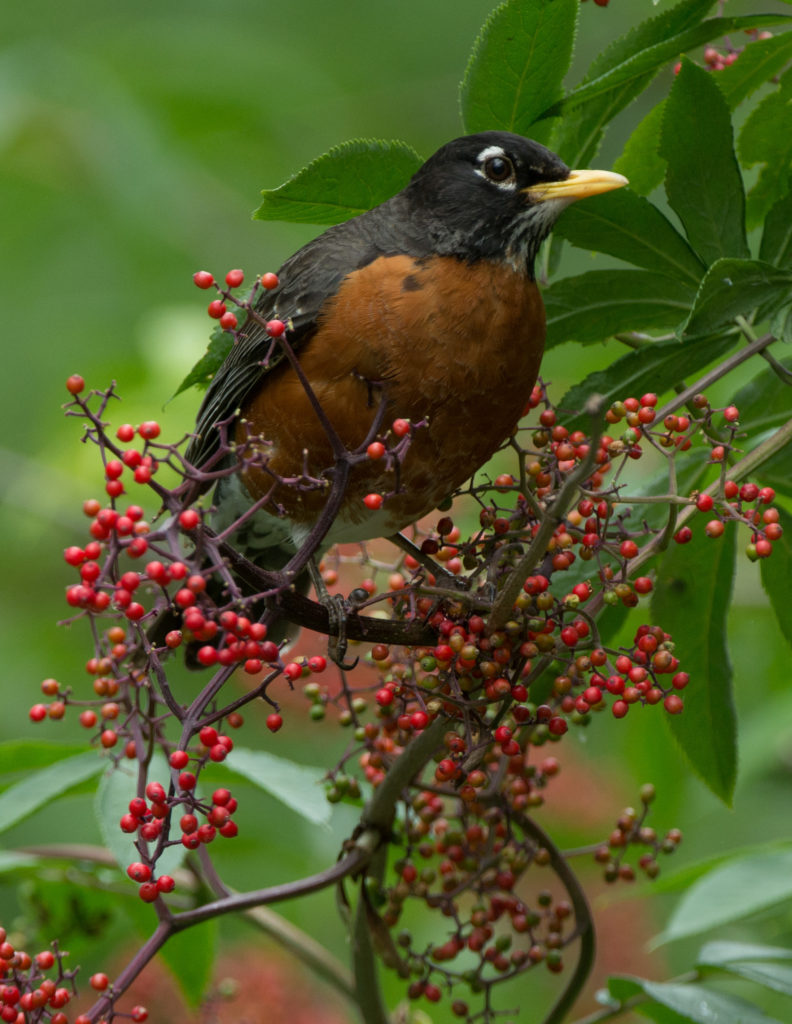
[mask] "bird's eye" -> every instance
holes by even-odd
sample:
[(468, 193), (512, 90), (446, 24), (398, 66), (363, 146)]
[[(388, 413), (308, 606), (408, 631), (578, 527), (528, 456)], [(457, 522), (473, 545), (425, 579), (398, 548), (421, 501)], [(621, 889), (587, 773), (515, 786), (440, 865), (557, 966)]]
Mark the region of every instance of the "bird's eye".
[(502, 183), (515, 179), (515, 170), (512, 161), (507, 157), (498, 155), (489, 157), (484, 161), (483, 168), (484, 173), (487, 179), (495, 183)]

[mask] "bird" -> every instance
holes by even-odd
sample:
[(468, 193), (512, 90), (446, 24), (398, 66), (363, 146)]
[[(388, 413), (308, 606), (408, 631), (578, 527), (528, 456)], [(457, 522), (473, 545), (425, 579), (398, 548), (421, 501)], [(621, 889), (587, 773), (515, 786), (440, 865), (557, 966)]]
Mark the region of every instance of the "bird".
[[(307, 538), (327, 499), (327, 487), (277, 483), (286, 479), (332, 480), (337, 456), (308, 392), (264, 325), (278, 320), (317, 402), (346, 449), (361, 454), (374, 433), (385, 436), (396, 419), (410, 424), (409, 446), (401, 459), (359, 457), (349, 472), (341, 505), (320, 547), (396, 534), (438, 506), (484, 464), (515, 429), (537, 378), (545, 341), (545, 313), (533, 270), (538, 249), (564, 208), (572, 202), (627, 185), (623, 175), (601, 170), (573, 170), (544, 145), (512, 133), (492, 130), (455, 138), (426, 160), (403, 189), (385, 202), (327, 230), (293, 254), (277, 272), (278, 286), (262, 294), (207, 389), (185, 457), (193, 467), (218, 466), (222, 426), (240, 453), (259, 446), (260, 459), (246, 461), (217, 484), (213, 499), (215, 528), (227, 529), (256, 502), (272, 495), (233, 535), (234, 546), (263, 568), (282, 568)], [(372, 507), (371, 494), (384, 496), (379, 508)]]

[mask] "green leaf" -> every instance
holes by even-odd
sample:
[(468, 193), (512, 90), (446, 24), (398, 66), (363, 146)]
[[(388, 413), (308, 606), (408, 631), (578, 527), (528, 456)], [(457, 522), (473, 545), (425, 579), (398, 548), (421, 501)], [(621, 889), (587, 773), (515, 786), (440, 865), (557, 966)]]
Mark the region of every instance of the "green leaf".
[(765, 987), (792, 996), (792, 967), (772, 963), (741, 961), (724, 968), (731, 973)]
[(792, 960), (792, 950), (784, 947), (760, 945), (749, 943), (726, 941), (714, 941), (705, 944), (700, 950), (696, 958), (698, 964), (713, 966), (723, 966), (737, 961)]
[(580, 248), (606, 253), (643, 268), (697, 286), (706, 269), (687, 243), (657, 207), (644, 198), (626, 188), (615, 192), (604, 194), (568, 208), (561, 216), (554, 231)]
[(792, 112), (792, 68), (780, 78), (780, 87), (760, 101), (745, 122), (740, 133), (738, 148), (742, 162), (749, 167), (758, 164), (763, 164), (758, 180), (749, 194), (747, 202), (747, 217), (749, 226), (757, 225), (785, 190), (792, 158), (792, 132), (788, 131)]
[(194, 386), (200, 389), (205, 389), (232, 349), (234, 340), (232, 335), (218, 326), (212, 333), (207, 351), (184, 378), (172, 397), (173, 398), (189, 388)]
[[(780, 380), (772, 368), (765, 366), (749, 381), (734, 394), (733, 403), (739, 408), (741, 421), (749, 425), (753, 434), (783, 425), (790, 417), (790, 388)], [(782, 360), (782, 365), (792, 372), (792, 359)]]
[(653, 942), (655, 946), (721, 927), (772, 907), (792, 898), (792, 848), (788, 848), (735, 858), (715, 868), (688, 888), (673, 912), (665, 929)]
[(550, 121), (535, 126), (538, 115), (562, 95), (562, 81), (571, 60), (579, 3), (575, 0), (508, 0), (494, 10), (485, 23), (475, 43), (460, 90), (460, 101), (465, 130), (470, 133), (492, 129), (500, 129), (546, 141), (551, 128)]
[(255, 219), (321, 224), (335, 224), (360, 214), (384, 201), (402, 189), (421, 165), (421, 159), (411, 147), (401, 141), (353, 140), (332, 148), (279, 187), (262, 191), (263, 201), (254, 214)]
[(682, 715), (666, 716), (670, 729), (695, 771), (719, 798), (730, 804), (736, 777), (737, 760), (735, 711), (732, 690), (732, 673), (725, 641), (727, 616), (735, 567), (735, 530), (730, 530), (720, 539), (708, 539), (700, 526), (693, 529), (693, 540), (684, 546), (672, 544), (659, 563), (651, 607), (654, 622), (672, 635), (681, 669), (690, 674), (690, 682), (683, 694), (685, 705)]
[(683, 1015), (686, 1020), (700, 1024), (765, 1024), (781, 1024), (776, 1019), (766, 1016), (760, 1008), (741, 998), (719, 992), (699, 984), (686, 984), (670, 982), (663, 982), (643, 981), (643, 988), (646, 994), (662, 1005), (675, 1012)]
[[(713, 76), (724, 96), (731, 111), (780, 71), (792, 55), (792, 31), (767, 39), (749, 43), (735, 63), (722, 69)], [(662, 183), (667, 163), (658, 150), (666, 100), (662, 100), (640, 120), (625, 144), (622, 154), (613, 165), (613, 169), (629, 178), (631, 189), (646, 196)]]
[(641, 195), (647, 195), (663, 182), (666, 168), (666, 162), (659, 152), (660, 135), (665, 107), (665, 99), (651, 109), (638, 124), (625, 144), (622, 154), (613, 166), (614, 170), (628, 177), (631, 189)]
[(687, 376), (697, 372), (733, 346), (733, 341), (726, 339), (707, 339), (694, 343), (673, 341), (656, 342), (626, 354), (603, 370), (592, 373), (579, 384), (574, 386), (565, 394), (560, 403), (560, 408), (572, 411), (572, 415), (566, 416), (563, 423), (571, 430), (588, 428), (588, 419), (582, 410), (588, 397), (594, 394), (602, 394), (607, 404), (630, 395), (639, 395), (649, 390), (663, 392)]
[(736, 317), (748, 315), (759, 306), (768, 302), (773, 306), (788, 299), (792, 278), (792, 272), (781, 270), (761, 261), (724, 258), (716, 261), (710, 268), (701, 283), (691, 312), (682, 332), (683, 337), (689, 338), (712, 333), (733, 323)]
[(792, 32), (785, 32), (766, 39), (749, 42), (741, 52), (738, 60), (712, 75), (732, 110), (745, 99), (772, 79), (784, 69), (792, 56)]
[(689, 60), (684, 60), (666, 103), (660, 142), (660, 153), (667, 162), (665, 185), (668, 201), (684, 225), (691, 246), (707, 265), (722, 257), (749, 257), (745, 230), (745, 199), (742, 180), (734, 149), (731, 121), (727, 103), (714, 81), (714, 76)]
[(54, 763), (44, 768), (27, 773), (22, 780), (6, 789), (0, 796), (0, 832), (8, 829), (86, 780), (98, 774), (105, 768), (106, 764), (93, 750), (72, 757), (60, 758)]
[(185, 931), (171, 936), (167, 942), (158, 953), (177, 982), (188, 1006), (197, 1007), (202, 1001), (210, 984), (217, 946), (218, 924), (217, 919), (211, 919)]
[[(47, 740), (8, 740), (0, 744), (0, 776), (27, 773), (37, 769), (60, 761), (71, 756), (85, 753), (85, 744), (62, 744)], [(101, 763), (96, 771), (101, 770)]]
[(792, 516), (782, 507), (778, 507), (780, 524), (783, 528), (784, 532), (780, 539), (773, 542), (773, 550), (771, 556), (760, 560), (760, 569), (762, 585), (768, 596), (779, 626), (780, 635), (792, 646)]
[[(126, 879), (125, 870), (129, 863), (141, 859), (135, 844), (136, 834), (128, 834), (121, 831), (118, 824), (120, 819), (128, 810), (129, 801), (138, 795), (136, 769), (123, 761), (116, 767), (107, 769), (98, 786), (94, 803), (95, 816), (105, 845), (114, 856)], [(186, 856), (186, 849), (179, 843), (165, 849), (157, 862), (157, 874), (174, 874)], [(147, 778), (160, 781), (167, 791), (171, 770), (163, 755), (157, 753), (152, 757)]]
[(792, 343), (792, 302), (777, 308), (770, 321), (770, 332), (777, 338), (787, 344)]
[[(653, 79), (658, 69), (653, 69), (592, 100), (579, 109), (568, 113), (560, 124), (556, 142), (557, 150), (571, 166), (588, 166), (598, 150), (606, 126), (617, 114), (642, 92)], [(581, 84), (585, 84), (598, 78), (645, 49), (670, 37), (697, 23), (712, 5), (712, 0), (684, 0), (672, 8), (642, 22), (608, 45), (592, 62)]]
[(792, 179), (788, 179), (786, 191), (769, 210), (765, 219), (759, 254), (759, 259), (777, 267), (792, 270)]
[(246, 778), (313, 824), (327, 824), (331, 815), (331, 808), (319, 783), (326, 773), (324, 768), (305, 766), (265, 752), (235, 746), (232, 771)]
[(677, 59), (683, 53), (732, 31), (736, 32), (787, 22), (792, 16), (783, 14), (771, 15), (757, 15), (711, 18), (691, 27), (639, 52), (606, 73), (582, 85), (543, 112), (542, 117), (555, 117), (638, 78), (650, 71), (654, 71)]
[(573, 339), (582, 344), (601, 342), (616, 333), (628, 330), (644, 331), (659, 328), (672, 328), (685, 319), (695, 296), (694, 290), (681, 282), (648, 271), (608, 270), (589, 272), (576, 277), (559, 280), (543, 292), (547, 321), (547, 348)]

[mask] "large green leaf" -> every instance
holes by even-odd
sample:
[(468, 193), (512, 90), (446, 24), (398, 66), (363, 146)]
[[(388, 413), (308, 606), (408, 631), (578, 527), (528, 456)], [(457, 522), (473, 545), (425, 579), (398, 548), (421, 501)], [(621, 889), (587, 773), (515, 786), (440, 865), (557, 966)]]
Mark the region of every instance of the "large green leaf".
[(4, 831), (20, 822), (43, 806), (47, 805), (84, 781), (99, 774), (107, 764), (94, 750), (61, 759), (45, 767), (29, 772), (20, 781), (9, 787), (0, 795), (0, 831)]
[[(24, 773), (53, 764), (75, 755), (85, 754), (85, 744), (63, 744), (48, 740), (10, 740), (0, 743), (0, 777)], [(97, 768), (97, 773), (101, 768), (101, 763)]]
[(158, 954), (169, 969), (189, 1006), (196, 1007), (202, 1002), (211, 980), (217, 946), (218, 924), (217, 919), (209, 919), (192, 928), (172, 936)]
[(760, 222), (767, 212), (784, 192), (792, 159), (792, 134), (789, 130), (790, 120), (792, 116), (792, 68), (781, 76), (779, 88), (761, 100), (746, 120), (740, 133), (738, 148), (741, 159), (746, 166), (763, 165), (757, 182), (749, 194), (747, 204), (748, 225), (753, 226)]
[(669, 202), (685, 227), (690, 244), (707, 265), (722, 257), (747, 258), (749, 254), (745, 230), (745, 200), (742, 179), (735, 154), (729, 108), (712, 75), (689, 60), (684, 60), (666, 102), (660, 144), (660, 153), (666, 161), (665, 187)]
[(759, 254), (760, 259), (780, 268), (792, 270), (792, 179), (787, 179), (787, 190), (770, 208), (765, 219)]
[(705, 944), (699, 951), (696, 958), (696, 963), (712, 966), (723, 966), (740, 961), (785, 961), (792, 960), (792, 949), (775, 946), (759, 945), (750, 943), (727, 941), (713, 941)]
[(779, 625), (780, 634), (792, 645), (792, 516), (784, 508), (779, 507), (779, 521), (784, 530), (782, 537), (774, 542), (771, 557), (760, 560), (760, 568), (762, 585), (769, 598)]
[(641, 267), (697, 286), (706, 269), (685, 240), (656, 206), (628, 189), (621, 189), (617, 192), (605, 194), (570, 207), (561, 216), (554, 231), (580, 248), (607, 253)]
[[(731, 111), (782, 69), (792, 54), (792, 31), (769, 38), (749, 43), (740, 56), (739, 60), (720, 70), (714, 77), (724, 96)], [(613, 169), (629, 178), (631, 189), (646, 196), (662, 183), (667, 163), (658, 150), (666, 100), (661, 100), (638, 123), (625, 144), (622, 154), (613, 165)]]
[(582, 85), (543, 112), (544, 117), (555, 117), (638, 78), (665, 65), (692, 49), (729, 32), (759, 28), (788, 21), (792, 16), (780, 14), (774, 15), (763, 14), (759, 15), (714, 18), (708, 19), (641, 51), (602, 75)]
[(711, 76), (723, 93), (731, 110), (758, 89), (765, 85), (784, 69), (792, 56), (792, 32), (785, 32), (766, 39), (758, 40), (748, 43), (740, 54), (739, 59)]
[(778, 269), (761, 261), (724, 258), (716, 261), (710, 268), (702, 281), (688, 320), (683, 329), (683, 336), (689, 338), (714, 332), (733, 323), (737, 316), (749, 314), (759, 306), (769, 303), (771, 307), (787, 301), (792, 283), (792, 272)]
[(588, 397), (594, 394), (602, 395), (607, 405), (630, 396), (637, 396), (650, 390), (662, 393), (688, 376), (695, 373), (726, 352), (734, 343), (728, 339), (704, 339), (693, 343), (672, 341), (657, 342), (626, 354), (612, 363), (604, 370), (594, 372), (569, 390), (561, 400), (560, 407), (571, 412), (563, 421), (571, 429), (586, 429), (588, 422), (582, 410)]
[(302, 765), (263, 751), (235, 747), (233, 761), (229, 766), (232, 771), (246, 778), (313, 824), (327, 824), (331, 815), (331, 808), (319, 783), (325, 774), (325, 769)]
[(551, 128), (550, 121), (534, 126), (539, 115), (562, 94), (562, 82), (571, 58), (579, 3), (575, 0), (506, 0), (491, 13), (476, 40), (460, 90), (461, 109), (465, 130), (470, 133), (491, 129), (507, 130), (546, 141)]
[[(776, 428), (786, 423), (792, 414), (792, 396), (789, 385), (780, 380), (772, 368), (763, 365), (761, 370), (734, 394), (733, 401), (740, 413), (740, 420), (750, 428), (753, 435), (772, 428)], [(792, 373), (792, 359), (781, 360), (783, 366)]]
[(664, 931), (654, 940), (654, 945), (677, 940), (734, 922), (792, 899), (792, 846), (777, 850), (737, 857), (719, 866), (688, 887), (674, 910)]
[(665, 175), (666, 162), (659, 152), (660, 136), (666, 101), (662, 100), (640, 120), (625, 144), (622, 154), (614, 164), (614, 170), (628, 177), (632, 190), (641, 195), (646, 195), (660, 185)]
[(543, 292), (547, 321), (547, 348), (571, 340), (584, 344), (600, 342), (621, 331), (632, 330), (644, 331), (659, 328), (673, 328), (686, 318), (695, 295), (694, 290), (679, 281), (646, 271), (609, 270), (592, 271), (576, 277), (559, 280)]
[(706, 538), (702, 524), (693, 524), (693, 541), (683, 546), (674, 544), (666, 552), (658, 566), (656, 583), (652, 598), (653, 621), (672, 635), (681, 669), (690, 674), (690, 682), (684, 693), (685, 708), (682, 714), (668, 717), (669, 727), (694, 769), (715, 794), (728, 804), (731, 800), (737, 770), (736, 719), (732, 690), (732, 674), (726, 644), (726, 618), (730, 600), (735, 566), (735, 529), (730, 529), (719, 539)]
[(782, 1024), (776, 1019), (768, 1016), (757, 1006), (739, 997), (717, 991), (696, 983), (656, 982), (646, 980), (642, 983), (645, 993), (657, 1002), (674, 1012), (682, 1015), (683, 1019), (698, 1024), (760, 1024)]
[[(555, 144), (560, 154), (573, 166), (587, 166), (596, 154), (607, 124), (651, 82), (658, 70), (654, 69), (590, 101), (578, 110), (570, 111), (559, 124)], [(712, 0), (684, 0), (672, 8), (642, 22), (609, 44), (592, 62), (583, 80), (583, 84), (596, 79), (646, 48), (664, 40), (697, 23), (712, 5)]]
[[(125, 870), (129, 863), (141, 859), (135, 844), (136, 834), (123, 833), (119, 826), (119, 820), (128, 810), (129, 801), (138, 795), (137, 762), (129, 763), (122, 761), (117, 767), (108, 769), (103, 776), (97, 789), (94, 806), (96, 819), (105, 844), (115, 858), (126, 879)], [(184, 860), (187, 851), (179, 842), (163, 851), (157, 862), (157, 874), (173, 874)], [(158, 753), (153, 756), (149, 768), (148, 780), (159, 780), (167, 790), (171, 771), (163, 755)]]
[(279, 187), (262, 191), (263, 201), (254, 214), (255, 219), (330, 224), (339, 223), (367, 210), (389, 198), (404, 187), (421, 165), (421, 159), (411, 147), (401, 141), (353, 140), (332, 148)]

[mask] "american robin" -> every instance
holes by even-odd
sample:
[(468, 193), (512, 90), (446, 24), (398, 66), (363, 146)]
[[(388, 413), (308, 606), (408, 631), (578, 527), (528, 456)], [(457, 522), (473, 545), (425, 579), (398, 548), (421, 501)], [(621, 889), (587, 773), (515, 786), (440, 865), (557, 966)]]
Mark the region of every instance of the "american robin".
[[(551, 151), (531, 140), (506, 132), (488, 131), (454, 139), (428, 159), (401, 192), (375, 208), (325, 231), (283, 263), (276, 289), (262, 294), (256, 309), (262, 321), (280, 320), (287, 325), (286, 337), (323, 412), (348, 451), (363, 452), (380, 422), (383, 435), (397, 418), (415, 425), (403, 460), (362, 458), (352, 467), (340, 509), (323, 545), (394, 534), (434, 508), (484, 464), (517, 424), (536, 379), (544, 346), (546, 316), (533, 273), (536, 252), (562, 210), (572, 201), (625, 186), (625, 177), (608, 171), (571, 170)], [(265, 568), (282, 568), (316, 521), (326, 500), (327, 488), (281, 484), (284, 478), (331, 479), (336, 455), (306, 389), (262, 324), (249, 320), (210, 385), (197, 418), (196, 435), (185, 456), (199, 468), (219, 452), (218, 422), (235, 420), (231, 429), (239, 451), (250, 453), (252, 439), (260, 438), (260, 461), (221, 481), (214, 498), (221, 529), (235, 520), (254, 502), (271, 493), (270, 501), (244, 524), (232, 542)], [(374, 493), (386, 496), (381, 508), (372, 510), (363, 499)]]

